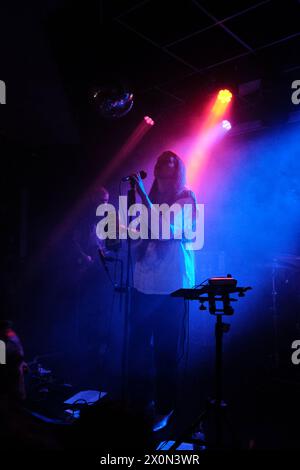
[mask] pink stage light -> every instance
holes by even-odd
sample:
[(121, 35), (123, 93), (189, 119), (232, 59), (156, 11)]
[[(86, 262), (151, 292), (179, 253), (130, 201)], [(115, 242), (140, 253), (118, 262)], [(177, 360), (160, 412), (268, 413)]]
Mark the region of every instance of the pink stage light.
[(151, 117), (147, 116), (145, 116), (144, 119), (147, 124), (151, 126), (153, 126), (155, 122), (154, 121)]

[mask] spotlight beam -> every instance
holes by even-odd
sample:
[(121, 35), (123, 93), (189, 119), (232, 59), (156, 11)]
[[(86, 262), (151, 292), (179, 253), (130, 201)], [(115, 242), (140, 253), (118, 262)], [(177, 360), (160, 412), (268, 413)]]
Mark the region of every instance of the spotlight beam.
[(57, 244), (68, 231), (72, 230), (72, 227), (79, 216), (89, 204), (90, 196), (98, 187), (106, 183), (108, 179), (119, 166), (137, 146), (149, 130), (153, 127), (154, 121), (150, 118), (153, 124), (149, 124), (143, 119), (114, 157), (110, 163), (92, 183), (89, 188), (75, 204), (64, 220), (59, 223), (50, 235), (44, 246), (41, 249), (36, 255), (32, 261), (28, 275), (29, 276), (33, 276), (36, 270), (43, 262), (45, 258), (49, 253)]
[(217, 94), (210, 104), (210, 107), (208, 108), (207, 115), (201, 127), (199, 135), (195, 141), (194, 147), (188, 158), (187, 165), (187, 173), (189, 182), (192, 183), (199, 175), (199, 171), (203, 169), (207, 158), (208, 153), (215, 143), (221, 139), (229, 129), (230, 123), (226, 120), (226, 127), (222, 127), (221, 119), (228, 111), (228, 107), (230, 106), (233, 96), (230, 90), (226, 89), (221, 89)]

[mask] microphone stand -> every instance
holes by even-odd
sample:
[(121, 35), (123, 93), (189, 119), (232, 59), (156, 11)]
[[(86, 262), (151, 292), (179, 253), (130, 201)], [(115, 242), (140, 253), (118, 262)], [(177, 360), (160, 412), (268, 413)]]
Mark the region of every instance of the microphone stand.
[[(129, 235), (129, 231), (127, 229), (127, 264), (126, 273), (125, 296), (125, 304), (124, 327), (123, 347), (122, 358), (122, 398), (125, 404), (127, 403), (128, 399), (128, 350), (129, 328), (129, 318), (131, 310), (131, 302), (132, 286), (131, 280), (132, 254), (132, 241)], [(129, 209), (131, 205), (135, 204), (136, 200), (136, 187), (135, 182), (133, 178), (129, 179), (130, 187), (127, 194), (127, 214)], [(132, 216), (128, 216), (128, 227), (132, 219)]]

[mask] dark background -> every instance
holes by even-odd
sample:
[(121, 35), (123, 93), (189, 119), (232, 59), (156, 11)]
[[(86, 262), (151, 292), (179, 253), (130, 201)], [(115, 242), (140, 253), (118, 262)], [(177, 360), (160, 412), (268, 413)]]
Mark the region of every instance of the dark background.
[[(63, 376), (72, 381), (79, 360), (75, 352), (77, 343), (85, 340), (79, 335), (74, 309), (78, 308), (76, 293), (78, 284), (70, 240), (72, 231), (85, 213), (76, 214), (69, 227), (63, 224), (76, 203), (105, 168), (146, 114), (155, 120), (155, 127), (106, 183), (113, 197), (117, 195), (118, 176), (154, 163), (148, 158), (158, 139), (168, 142), (175, 135), (194, 123), (200, 104), (218, 88), (229, 87), (235, 95), (233, 125), (237, 126), (236, 135), (232, 137), (238, 143), (255, 137), (237, 129), (241, 124), (260, 120), (261, 125), (255, 136), (274, 128), (274, 133), (288, 127), (290, 113), (298, 114), (290, 99), (292, 81), (300, 78), (300, 7), (298, 1), (236, 1), (177, 0), (119, 1), (111, 0), (80, 2), (47, 0), (22, 2), (1, 2), (0, 79), (5, 81), (7, 89), (7, 104), (0, 107), (1, 207), (1, 237), (2, 263), (1, 285), (2, 317), (13, 319), (24, 341), (28, 357), (45, 354), (57, 354), (64, 358), (55, 366)], [(248, 351), (244, 335), (234, 348), (227, 367), (230, 372), (240, 351), (245, 351), (246, 363), (239, 368), (250, 372), (236, 384), (232, 376), (232, 394), (238, 399), (240, 386), (243, 394), (257, 386), (261, 390), (260, 405), (265, 410), (265, 395), (269, 396), (275, 388), (286, 399), (298, 390), (299, 373), (293, 370), (275, 375), (277, 381), (261, 385), (261, 376), (273, 369), (269, 352), (272, 347), (272, 318), (269, 312), (260, 330), (255, 333), (258, 342)], [(92, 91), (97, 87), (118, 83), (134, 92), (135, 103), (132, 111), (122, 119), (111, 120), (101, 117), (92, 102)], [(109, 364), (105, 384), (110, 383), (114, 391), (119, 389), (118, 374), (122, 319), (115, 314)], [(109, 319), (105, 318), (104, 337), (93, 337), (90, 342), (97, 345), (81, 359), (81, 382), (88, 383), (91, 362), (97, 364), (98, 344), (106, 344)], [(200, 274), (218, 274), (223, 250), (217, 237), (208, 240), (205, 269)], [(258, 318), (261, 311), (269, 311), (272, 301), (269, 287), (260, 292), (254, 303)], [(200, 365), (195, 358), (190, 378), (203, 399), (205, 387), (197, 376)], [(237, 265), (247, 281), (248, 267), (241, 268), (242, 253), (227, 260), (226, 268), (231, 272)], [(240, 85), (259, 79), (260, 85), (256, 92), (243, 95)], [(101, 270), (96, 278), (84, 282), (95, 287), (97, 281), (107, 293), (110, 288)], [(203, 380), (209, 389), (211, 362), (201, 358), (206, 374)], [(254, 362), (253, 355), (258, 343), (265, 360), (258, 371), (259, 354)], [(277, 406), (275, 397), (269, 412), (268, 429), (276, 413)], [(212, 343), (206, 344), (196, 339), (195, 356), (199, 347), (211, 351)], [(191, 415), (198, 407), (198, 397), (196, 391), (193, 396)], [(270, 286), (270, 271), (267, 263), (263, 268)], [(286, 289), (285, 280), (296, 275), (290, 273), (280, 281)], [(278, 376), (291, 384), (285, 389)], [(201, 335), (212, 335), (211, 325)], [(285, 352), (285, 365), (289, 364), (289, 353)], [(296, 256), (299, 251), (295, 243), (292, 250)], [(197, 336), (197, 321), (191, 335)], [(247, 331), (251, 330), (251, 314)], [(299, 309), (295, 303), (290, 309)]]

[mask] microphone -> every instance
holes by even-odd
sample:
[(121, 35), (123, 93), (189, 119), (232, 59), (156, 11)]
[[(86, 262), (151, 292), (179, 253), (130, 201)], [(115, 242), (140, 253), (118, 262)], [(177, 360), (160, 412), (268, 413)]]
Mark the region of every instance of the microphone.
[[(122, 182), (130, 181), (135, 175), (136, 174), (132, 174), (127, 176), (126, 176), (121, 179)], [(145, 179), (147, 177), (147, 173), (143, 170), (139, 171), (141, 172), (138, 172), (141, 178), (141, 179)]]

